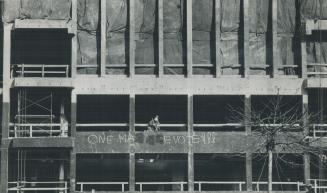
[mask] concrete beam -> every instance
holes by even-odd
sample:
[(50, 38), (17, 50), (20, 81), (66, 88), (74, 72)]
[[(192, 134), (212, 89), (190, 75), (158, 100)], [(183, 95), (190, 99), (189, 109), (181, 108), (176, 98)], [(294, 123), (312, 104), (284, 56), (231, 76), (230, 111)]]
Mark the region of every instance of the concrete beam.
[(73, 82), (71, 78), (14, 78), (12, 86), (15, 87), (61, 87), (72, 88), (73, 86)]
[(180, 94), (185, 95), (189, 94), (200, 95), (244, 95), (248, 93), (255, 95), (275, 95), (279, 92), (280, 95), (302, 95), (303, 79), (295, 78), (285, 78), (275, 79), (262, 77), (250, 78), (223, 77), (218, 80), (213, 78), (196, 77), (188, 78), (169, 76), (166, 75), (162, 78), (142, 77), (136, 76), (133, 78), (114, 77), (100, 78), (86, 78), (82, 77), (74, 79), (73, 85), (76, 91), (76, 94), (124, 94), (129, 95), (130, 93), (141, 94), (152, 94), (156, 95), (161, 94), (169, 94), (173, 95)]
[(70, 32), (72, 32), (73, 25), (72, 21), (67, 22), (66, 20), (54, 20), (36, 19), (26, 19), (20, 20), (22, 19), (16, 19), (14, 23), (14, 29), (66, 29)]
[(47, 147), (49, 148), (54, 147), (58, 148), (61, 147), (68, 148), (72, 148), (73, 146), (73, 139), (69, 137), (65, 138), (62, 137), (58, 138), (52, 137), (54, 138), (48, 138), (45, 137), (41, 138), (14, 138), (8, 141), (11, 141), (10, 146), (12, 148), (22, 148), (27, 147), (34, 148), (43, 147)]

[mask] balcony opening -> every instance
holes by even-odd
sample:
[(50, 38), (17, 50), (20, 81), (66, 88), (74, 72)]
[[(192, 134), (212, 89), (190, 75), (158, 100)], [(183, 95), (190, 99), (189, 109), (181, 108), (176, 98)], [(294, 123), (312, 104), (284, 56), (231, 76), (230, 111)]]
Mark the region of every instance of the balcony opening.
[(70, 128), (70, 90), (65, 89), (61, 89), (33, 88), (18, 88), (11, 90), (11, 101), (12, 101), (10, 109), (10, 127), (9, 136), (12, 137), (68, 137)]
[(196, 191), (240, 191), (245, 190), (245, 155), (241, 154), (194, 154), (194, 183)]
[(302, 108), (302, 96), (292, 96), (294, 95), (286, 96), (278, 95), (274, 96), (270, 95), (255, 95), (251, 97), (251, 121), (252, 131), (256, 131), (260, 132), (261, 128), (267, 128), (272, 131), (275, 128), (282, 132), (286, 131), (289, 132), (301, 132), (303, 128), (299, 125), (303, 123)]
[(187, 154), (136, 154), (136, 166), (135, 173), (136, 187), (136, 191), (187, 191), (188, 174), (187, 169)]
[(129, 158), (128, 154), (77, 154), (77, 160), (76, 189), (81, 192), (86, 191), (93, 191), (91, 190), (100, 191), (118, 191), (123, 192), (129, 190)]
[(67, 28), (66, 30), (60, 29), (17, 29), (12, 32), (11, 49), (11, 59), (12, 77), (70, 77), (71, 55), (71, 37), (68, 33)]
[[(135, 99), (135, 111), (136, 131), (156, 130), (165, 131), (187, 131), (187, 96), (179, 95), (164, 96), (162, 95), (137, 95)], [(154, 125), (158, 125), (154, 127)]]
[(313, 138), (320, 137), (327, 137), (327, 103), (323, 100), (326, 99), (327, 95), (327, 90), (325, 89), (310, 89), (308, 93), (308, 101), (309, 99), (308, 105), (308, 109), (310, 117), (309, 116), (310, 130), (310, 136), (315, 137)]
[[(304, 188), (303, 165), (303, 155), (299, 154), (293, 154), (289, 153), (285, 154), (275, 154), (274, 152), (273, 157), (272, 177), (273, 185), (273, 191), (304, 191), (305, 187)], [(253, 190), (258, 191), (267, 191), (268, 185), (268, 154), (253, 154), (252, 161)]]
[(34, 149), (25, 148), (23, 149), (14, 149), (10, 152), (9, 157), (9, 162), (8, 171), (9, 176), (8, 183), (8, 192), (13, 192), (38, 191), (42, 189), (45, 192), (63, 192), (68, 191), (69, 187), (68, 185), (69, 177), (69, 151), (62, 150), (56, 149), (48, 149), (40, 148), (36, 150)]
[(234, 131), (244, 131), (244, 127), (242, 125), (242, 120), (233, 120), (232, 110), (236, 109), (242, 113), (244, 109), (244, 103), (241, 96), (194, 96), (193, 102), (194, 122), (193, 126), (195, 131), (227, 131), (225, 132)]
[(77, 131), (128, 131), (129, 127), (129, 95), (77, 95)]

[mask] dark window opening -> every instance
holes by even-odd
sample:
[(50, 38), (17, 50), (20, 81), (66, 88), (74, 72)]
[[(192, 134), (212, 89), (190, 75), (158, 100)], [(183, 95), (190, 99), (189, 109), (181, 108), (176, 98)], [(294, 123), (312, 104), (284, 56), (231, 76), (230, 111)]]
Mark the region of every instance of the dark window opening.
[(77, 131), (106, 131), (110, 130), (121, 131), (127, 131), (129, 127), (128, 128), (129, 118), (129, 95), (77, 95)]
[(128, 183), (129, 181), (129, 158), (128, 154), (77, 154), (77, 166), (76, 180), (77, 182), (76, 187), (78, 191), (90, 191), (93, 189), (97, 191), (128, 191), (129, 187)]
[(188, 174), (187, 171), (187, 154), (136, 154), (136, 167), (135, 171), (136, 187), (136, 191), (186, 191), (187, 189)]
[(187, 131), (187, 97), (182, 95), (165, 96), (163, 95), (140, 95), (135, 97), (135, 111), (136, 131), (142, 131), (150, 129), (148, 125), (158, 116), (159, 126), (161, 131)]
[(214, 131), (212, 130), (219, 131), (244, 131), (244, 127), (242, 125), (243, 120), (236, 120), (233, 114), (234, 109), (240, 112), (238, 113), (243, 113), (244, 109), (244, 104), (243, 100), (241, 96), (194, 96), (193, 102), (194, 122), (194, 130), (197, 131)]
[(70, 72), (71, 58), (71, 37), (66, 30), (58, 29), (16, 29), (12, 33), (11, 63), (14, 77), (68, 77)]
[(245, 155), (241, 154), (194, 154), (194, 177), (195, 183), (194, 183), (196, 191), (237, 191), (245, 189), (245, 184), (240, 182), (245, 182)]

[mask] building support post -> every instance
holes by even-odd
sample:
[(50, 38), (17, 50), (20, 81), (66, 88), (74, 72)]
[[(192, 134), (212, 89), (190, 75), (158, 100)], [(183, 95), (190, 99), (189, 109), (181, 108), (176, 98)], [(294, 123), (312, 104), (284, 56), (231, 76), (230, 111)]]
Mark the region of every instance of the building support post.
[(8, 144), (6, 144), (6, 140), (8, 140), (9, 134), (10, 111), (10, 89), (12, 80), (10, 76), (11, 72), (10, 70), (11, 62), (10, 60), (11, 56), (11, 36), (12, 24), (8, 24), (4, 23), (3, 40), (3, 46), (4, 44), (3, 51), (3, 87), (2, 100), (3, 104), (2, 109), (2, 133), (1, 156), (1, 165), (0, 192), (7, 192), (8, 184), (8, 171), (9, 153)]
[[(244, 100), (244, 112), (245, 118), (244, 116), (245, 129), (246, 135), (251, 135), (251, 96), (250, 94), (246, 94)], [(246, 163), (246, 191), (252, 191), (252, 153), (251, 151), (247, 151), (246, 154), (245, 165)]]
[(191, 139), (193, 135), (193, 95), (188, 95), (187, 103), (188, 105), (187, 109), (188, 111), (188, 134), (189, 138), (188, 143), (188, 192), (193, 192), (194, 190), (194, 160), (193, 141), (189, 139)]
[(277, 77), (279, 72), (278, 71), (279, 64), (278, 63), (278, 57), (277, 52), (278, 54), (277, 45), (277, 15), (278, 11), (277, 6), (277, 0), (272, 0), (272, 20), (272, 49), (273, 55), (272, 60), (272, 77)]
[(106, 15), (106, 5), (107, 1), (105, 0), (101, 0), (101, 52), (100, 61), (101, 59), (100, 66), (100, 73), (101, 77), (105, 76), (106, 72), (106, 48), (106, 26), (107, 22)]
[(220, 19), (220, 0), (215, 0), (215, 54), (216, 52), (215, 59), (215, 66), (216, 74), (215, 72), (216, 77), (220, 77), (222, 75), (221, 68), (221, 53), (220, 55), (221, 40)]
[(135, 33), (135, 18), (134, 11), (135, 13), (134, 7), (135, 3), (134, 1), (136, 0), (129, 0), (129, 37), (129, 76), (132, 77), (135, 75), (135, 37), (134, 39)]
[(243, 58), (244, 76), (245, 77), (247, 78), (250, 74), (249, 61), (249, 0), (243, 0), (243, 54), (244, 54)]
[(163, 0), (159, 0), (157, 1), (158, 5), (158, 53), (158, 77), (162, 77), (164, 73), (163, 58), (164, 54), (163, 39)]
[(70, 178), (69, 176), (70, 182), (70, 192), (76, 192), (76, 153), (73, 148), (70, 153), (70, 173), (69, 171)]
[(252, 153), (250, 152), (246, 152), (246, 161), (245, 159), (246, 163), (246, 191), (252, 191)]
[(135, 96), (134, 94), (130, 94), (129, 103), (129, 153), (130, 151), (129, 158), (129, 191), (133, 192), (134, 190), (135, 192), (135, 145), (134, 141), (135, 131)]
[(186, 42), (187, 48), (187, 68), (187, 77), (191, 77), (193, 73), (193, 46), (192, 27), (192, 0), (186, 0), (186, 38), (187, 44)]
[[(308, 93), (306, 89), (304, 88), (303, 87), (302, 94), (302, 107), (303, 113), (302, 111), (303, 117), (303, 125), (305, 129), (304, 131), (304, 135), (307, 136), (309, 135), (309, 128), (308, 111)], [(303, 156), (304, 170), (304, 181), (306, 185), (309, 185), (310, 183), (309, 178), (310, 180), (310, 154), (306, 152), (305, 151)]]
[(74, 78), (76, 77), (77, 71), (77, 48), (78, 50), (77, 41), (77, 0), (72, 0), (72, 33), (75, 35), (72, 37), (71, 54), (71, 77)]

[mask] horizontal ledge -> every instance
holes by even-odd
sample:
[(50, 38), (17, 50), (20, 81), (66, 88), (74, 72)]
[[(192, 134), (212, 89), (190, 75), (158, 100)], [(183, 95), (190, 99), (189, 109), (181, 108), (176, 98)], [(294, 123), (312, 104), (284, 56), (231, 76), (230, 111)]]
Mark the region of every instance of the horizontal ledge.
[(307, 72), (307, 75), (327, 75), (327, 72)]
[(34, 28), (45, 29), (49, 28), (50, 29), (68, 29), (69, 32), (72, 27), (72, 22), (68, 20), (56, 20), (38, 19), (16, 19), (14, 23), (14, 29), (24, 28), (27, 29)]
[(281, 65), (277, 67), (280, 69), (287, 68), (297, 68), (300, 66), (296, 65)]
[(89, 124), (76, 124), (76, 127), (102, 127), (109, 126), (107, 127), (115, 126), (120, 127), (129, 126), (129, 124), (127, 123), (98, 123), (100, 124), (94, 123), (95, 124), (91, 123)]
[(243, 124), (237, 123), (227, 123), (223, 124), (193, 124), (193, 127), (224, 127), (228, 126), (226, 127), (230, 126), (233, 127), (233, 126), (237, 127), (238, 126), (243, 126)]
[(308, 63), (307, 66), (316, 66), (327, 67), (327, 64), (323, 63)]

